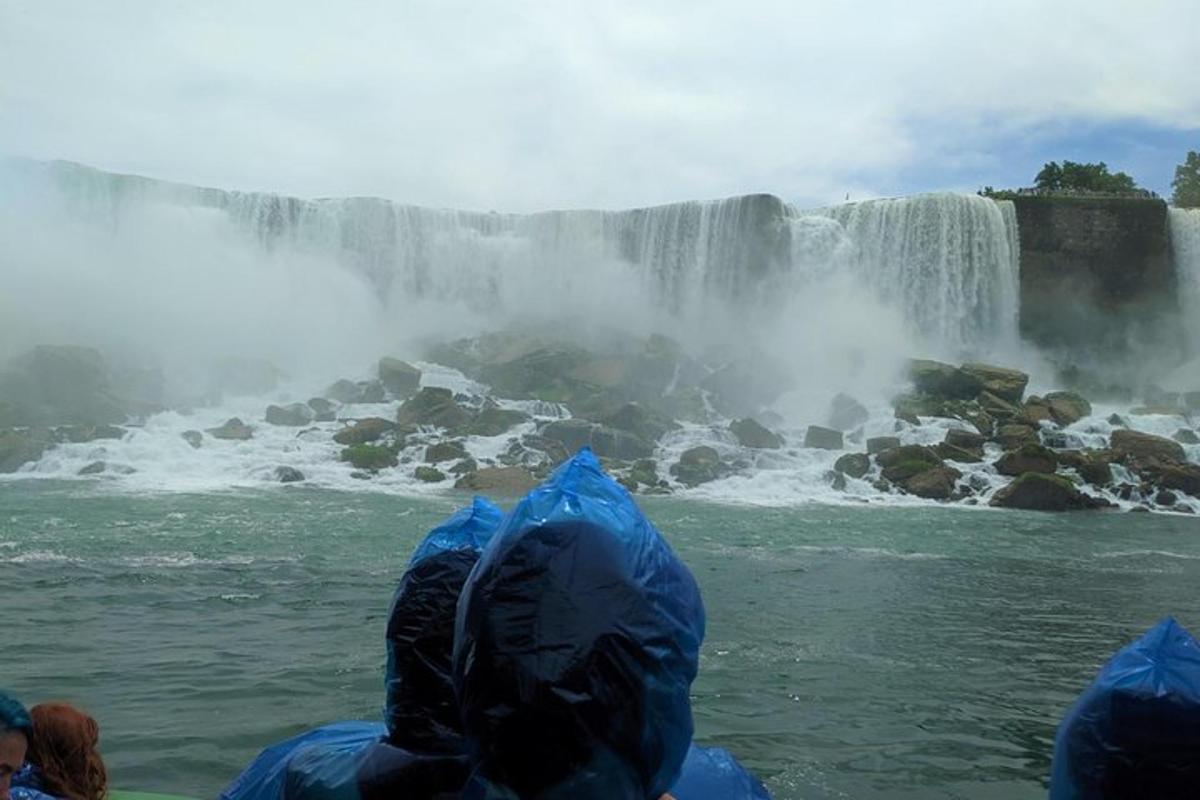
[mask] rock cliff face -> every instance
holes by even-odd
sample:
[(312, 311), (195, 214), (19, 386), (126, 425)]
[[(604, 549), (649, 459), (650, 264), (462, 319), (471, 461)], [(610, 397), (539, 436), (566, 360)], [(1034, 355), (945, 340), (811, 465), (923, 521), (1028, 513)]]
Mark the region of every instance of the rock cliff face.
[(1020, 197), (1015, 199), (1020, 245), (1021, 334), (1043, 346), (1071, 356), (1127, 353), (1134, 344), (1174, 348), (1179, 345), (1180, 323), (1166, 206), (1162, 200), (1067, 197)]

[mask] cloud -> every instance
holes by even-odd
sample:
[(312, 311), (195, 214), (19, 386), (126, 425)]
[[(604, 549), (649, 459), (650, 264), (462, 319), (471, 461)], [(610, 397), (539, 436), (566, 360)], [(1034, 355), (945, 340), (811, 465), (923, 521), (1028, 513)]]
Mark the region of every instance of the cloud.
[(1002, 184), (989, 172), (1014, 142), (1059, 120), (1083, 128), (1116, 123), (1165, 130), (1200, 131), (1200, 84), (1193, 71), (1200, 6), (1190, 0), (975, 4), (922, 0), (844, 4), (757, 2), (570, 4), (514, 0), (501, 4), (447, 2), (304, 4), (292, 2), (48, 2), (6, 4), (0, 25), (0, 153), (66, 159), (195, 183), (313, 195), (380, 195), (424, 205), (522, 211), (550, 207), (619, 207), (768, 190), (805, 204), (940, 186), (950, 162), (954, 182)]

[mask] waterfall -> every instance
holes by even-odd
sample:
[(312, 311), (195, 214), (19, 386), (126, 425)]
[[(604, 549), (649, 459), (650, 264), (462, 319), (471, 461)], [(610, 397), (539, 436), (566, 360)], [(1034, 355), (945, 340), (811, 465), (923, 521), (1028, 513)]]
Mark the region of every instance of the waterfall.
[(1193, 357), (1200, 357), (1200, 209), (1188, 209), (1170, 208), (1169, 213), (1169, 225), (1180, 294), (1180, 305)]
[(853, 244), (852, 267), (879, 296), (900, 304), (906, 320), (922, 335), (953, 350), (968, 352), (1016, 342), (1019, 301), (1018, 269), (1019, 249), (1014, 205), (1007, 201), (998, 202), (978, 196), (946, 193), (854, 203), (827, 209), (823, 212), (841, 223)]
[(451, 301), (478, 309), (507, 306), (519, 312), (536, 296), (555, 306), (590, 299), (601, 311), (645, 303), (652, 312), (704, 328), (714, 310), (753, 323), (799, 294), (819, 291), (822, 278), (851, 274), (887, 307), (898, 308), (912, 332), (950, 351), (979, 352), (1016, 339), (1017, 289), (1016, 221), (1012, 204), (974, 196), (946, 194), (864, 202), (815, 211), (798, 210), (767, 194), (621, 211), (554, 211), (524, 215), (428, 209), (375, 198), (301, 199), (272, 194), (208, 189), (104, 172), (74, 164), (19, 162), (18, 169), (54, 186), (74, 211), (119, 229), (126, 217), (154, 204), (213, 212), (265, 250), (328, 256), (368, 279), (386, 305), (401, 309), (410, 300)]

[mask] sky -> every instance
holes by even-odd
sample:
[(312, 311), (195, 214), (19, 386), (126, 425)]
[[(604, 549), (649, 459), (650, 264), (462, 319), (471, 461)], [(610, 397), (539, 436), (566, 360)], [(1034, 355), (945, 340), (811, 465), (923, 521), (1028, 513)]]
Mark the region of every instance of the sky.
[(335, 3), (265, 0), (232, 2), (0, 0), (0, 154), (81, 162), (102, 168), (209, 186), (313, 196), (375, 195), (426, 206), (511, 211), (582, 207), (618, 208), (767, 191), (804, 206), (928, 191), (1028, 185), (1048, 160), (1104, 161), (1164, 195), (1187, 150), (1200, 150), (1200, 4), (1194, 0), (1013, 0), (991, 3), (918, 0), (842, 2), (567, 2), (418, 2), (351, 0)]

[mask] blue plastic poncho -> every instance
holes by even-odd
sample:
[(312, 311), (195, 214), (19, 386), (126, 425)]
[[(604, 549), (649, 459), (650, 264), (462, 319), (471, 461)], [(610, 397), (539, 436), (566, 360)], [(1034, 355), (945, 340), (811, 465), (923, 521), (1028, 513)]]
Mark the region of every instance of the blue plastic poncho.
[(220, 800), (280, 800), (287, 775), (288, 764), (296, 755), (311, 747), (332, 753), (355, 754), (382, 740), (386, 734), (386, 727), (379, 723), (350, 721), (335, 723), (305, 732), (264, 749), (242, 773), (220, 793)]
[(391, 602), (387, 624), (386, 715), (390, 743), (417, 753), (460, 753), (464, 751), (459, 711), (454, 693), (451, 663), (456, 605), (460, 592), (484, 545), (488, 542), (503, 518), (503, 512), (483, 497), (475, 497), (474, 502), (431, 531), (418, 546)]
[(1066, 715), (1058, 730), (1052, 766), (1050, 800), (1094, 800), (1188, 798), (1200, 796), (1200, 647), (1195, 639), (1172, 618), (1166, 618), (1137, 640), (1116, 654)]
[(677, 781), (693, 732), (688, 690), (696, 675), (705, 614), (694, 578), (624, 490), (604, 473), (587, 447), (522, 500), (501, 525), (464, 587), (458, 608), (454, 653), (455, 683), (473, 762), (473, 774), (463, 798), (520, 798), (524, 800), (636, 800), (658, 797)]
[(743, 767), (727, 750), (718, 747), (708, 748), (700, 747), (693, 744), (687, 754), (680, 777), (669, 793), (677, 800), (771, 800), (770, 795), (760, 781)]

